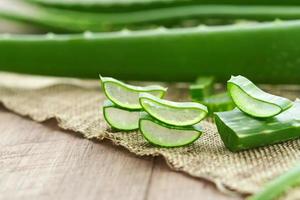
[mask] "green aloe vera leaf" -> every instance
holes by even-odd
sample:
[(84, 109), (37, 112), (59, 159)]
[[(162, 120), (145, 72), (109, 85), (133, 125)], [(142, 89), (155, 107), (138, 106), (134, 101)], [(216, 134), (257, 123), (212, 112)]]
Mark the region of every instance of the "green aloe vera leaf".
[[(257, 83), (300, 83), (299, 75), (300, 71), (299, 63), (300, 47), (294, 44), (300, 43), (300, 21), (278, 22), (210, 27), (203, 27), (172, 29), (161, 29), (142, 31), (128, 31), (109, 33), (94, 33), (57, 35), (53, 34), (43, 35), (14, 35), (0, 34), (0, 70), (5, 71), (45, 75), (64, 76), (87, 78), (98, 78), (94, 75), (100, 73), (106, 76), (111, 76), (123, 80), (130, 80), (134, 76), (136, 80), (185, 81), (194, 81), (199, 73), (204, 76), (215, 76), (217, 81), (227, 81), (232, 74), (242, 74)], [(282, 70), (288, 67), (289, 70)], [(280, 40), (277, 39), (280, 34)], [(227, 47), (225, 52), (224, 47)]]
[(230, 80), (227, 83), (227, 88), (234, 102), (240, 110), (254, 117), (258, 117), (263, 118), (271, 117), (276, 115), (291, 107), (293, 103), (288, 99), (270, 94), (263, 91), (259, 88), (253, 83), (245, 77), (238, 75), (240, 76), (232, 76)]
[(196, 141), (202, 134), (202, 130), (201, 125), (197, 124), (193, 126), (184, 126), (186, 127), (178, 126), (173, 126), (162, 123), (156, 120), (149, 115), (144, 113), (142, 113), (139, 122), (139, 128), (146, 140), (152, 144), (162, 147), (178, 147), (187, 145), (192, 143)]
[(280, 0), (253, 0), (249, 1), (237, 0), (121, 0), (123, 1), (117, 0), (58, 0), (27, 0), (29, 1), (38, 3), (49, 6), (53, 6), (58, 7), (79, 9), (92, 10), (100, 10), (112, 8), (118, 8), (117, 11), (124, 10), (138, 9), (145, 8), (160, 7), (182, 5), (195, 5), (212, 4), (217, 5), (215, 4), (220, 4), (248, 5), (300, 5), (299, 1), (295, 0), (288, 0), (284, 1)]
[(235, 108), (236, 107), (234, 103), (231, 98), (227, 92), (221, 92), (223, 93), (216, 94), (206, 97), (201, 101), (199, 102), (201, 103), (208, 107), (209, 114), (211, 115), (215, 112), (218, 112), (231, 110)]
[(198, 101), (202, 100), (206, 97), (211, 95), (213, 92), (214, 88), (215, 78), (213, 77), (198, 77), (195, 83), (195, 84), (190, 85), (189, 90), (190, 88), (190, 93), (193, 100), (197, 100)]
[(298, 162), (297, 165), (293, 168), (268, 183), (267, 184), (261, 191), (254, 195), (246, 199), (249, 200), (273, 200), (278, 198), (290, 189), (296, 186), (299, 186), (300, 182), (300, 166)]
[(0, 7), (0, 17), (26, 22), (41, 26), (51, 31), (63, 31), (74, 32), (93, 31), (97, 32), (102, 31), (107, 31), (124, 28), (135, 25), (137, 26), (147, 24), (165, 25), (172, 24), (184, 19), (218, 19), (227, 20), (243, 19), (263, 21), (267, 20), (284, 19), (300, 19), (300, 7), (290, 6), (291, 7), (279, 6), (246, 6), (224, 5), (197, 5), (181, 6), (162, 8), (155, 8), (147, 10), (117, 13), (94, 13), (79, 11), (75, 11), (64, 9), (50, 8), (36, 5), (25, 2), (10, 0), (5, 0), (10, 4)]
[(138, 110), (142, 108), (139, 102), (139, 95), (144, 93), (148, 93), (153, 95), (159, 98), (161, 98), (165, 95), (167, 88), (162, 87), (157, 85), (145, 86), (145, 87), (129, 85), (113, 78), (107, 77), (101, 77), (100, 75), (101, 84), (104, 92), (107, 98), (115, 104), (120, 107), (127, 109), (134, 110)]
[(139, 124), (140, 111), (124, 110), (126, 109), (121, 108), (114, 104), (110, 101), (106, 100), (104, 103), (103, 108), (103, 115), (106, 122), (113, 128), (117, 130), (126, 131), (131, 131), (136, 130), (139, 128)]
[(150, 94), (141, 94), (139, 97), (140, 104), (145, 111), (154, 118), (164, 123), (175, 126), (187, 126), (196, 124), (206, 117), (205, 116), (208, 114), (207, 107), (199, 103), (193, 102), (175, 102), (158, 98)]
[(237, 108), (231, 111), (221, 112), (215, 113), (215, 119), (218, 131), (226, 147), (233, 152), (278, 143), (293, 139), (300, 138), (300, 123), (299, 119), (300, 115), (300, 101), (296, 100), (291, 108), (273, 117), (267, 118), (254, 118), (244, 113)]

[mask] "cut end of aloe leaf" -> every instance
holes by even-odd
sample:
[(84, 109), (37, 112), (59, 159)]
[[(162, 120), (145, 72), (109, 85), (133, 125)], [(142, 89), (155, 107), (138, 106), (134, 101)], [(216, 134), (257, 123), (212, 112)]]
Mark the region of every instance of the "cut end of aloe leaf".
[(187, 145), (192, 143), (198, 139), (201, 136), (202, 132), (201, 126), (198, 124), (194, 126), (184, 127), (180, 127), (167, 125), (159, 122), (155, 120), (147, 115), (145, 115), (140, 118), (139, 124), (140, 130), (143, 135), (146, 139), (148, 141), (152, 144), (162, 147), (178, 147)]
[(106, 121), (111, 127), (117, 130), (126, 131), (130, 131), (137, 130), (139, 127), (139, 121), (140, 113), (139, 111), (135, 111), (125, 110), (118, 107), (116, 105), (109, 101), (105, 101), (103, 107), (103, 114)]
[(139, 95), (144, 93), (148, 93), (153, 95), (159, 98), (162, 98), (166, 92), (167, 89), (163, 87), (157, 85), (147, 86), (143, 87), (130, 85), (117, 80), (113, 78), (106, 77), (102, 77), (100, 76), (102, 87), (108, 99), (120, 107), (127, 109), (133, 110), (137, 110), (142, 108), (139, 102)]
[(249, 115), (260, 118), (265, 118), (275, 116), (292, 106), (292, 102), (288, 99), (270, 94), (263, 91), (254, 84), (251, 81), (244, 77), (239, 75), (240, 76), (232, 76), (230, 80), (228, 81), (227, 86), (229, 92), (232, 99), (238, 108)]
[(219, 133), (223, 141), (225, 146), (232, 151), (239, 151), (273, 144), (283, 142), (288, 140), (295, 139), (300, 137), (300, 124), (297, 119), (300, 115), (300, 102), (295, 101), (291, 108), (273, 117), (261, 119), (252, 117), (246, 114), (238, 109), (237, 108), (231, 111), (221, 112), (215, 113), (215, 120), (217, 127)]
[(214, 77), (198, 77), (195, 83), (191, 85), (190, 84), (189, 90), (190, 88), (190, 92), (192, 99), (196, 101), (200, 101), (209, 96), (213, 93), (213, 91), (215, 79)]
[(199, 103), (191, 102), (174, 102), (158, 98), (150, 94), (140, 94), (140, 103), (143, 109), (150, 115), (154, 118), (164, 123), (175, 126), (186, 126), (193, 125), (199, 122), (206, 117), (208, 112), (207, 107)]
[(231, 98), (227, 92), (223, 92), (221, 93), (212, 95), (204, 98), (200, 103), (202, 103), (206, 106), (208, 107), (209, 113), (211, 116), (214, 112), (218, 112), (231, 110), (235, 108), (236, 107), (234, 103)]

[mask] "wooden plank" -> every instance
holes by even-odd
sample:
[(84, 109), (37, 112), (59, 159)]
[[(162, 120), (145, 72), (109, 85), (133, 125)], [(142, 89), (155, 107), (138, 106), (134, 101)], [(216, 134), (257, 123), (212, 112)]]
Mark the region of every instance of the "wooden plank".
[(182, 173), (171, 171), (162, 158), (155, 159), (136, 157), (123, 148), (115, 146), (108, 141), (100, 142), (92, 141), (83, 139), (77, 134), (60, 130), (54, 120), (41, 124), (37, 123), (25, 118), (20, 117), (0, 108), (0, 199), (73, 199), (146, 199), (150, 200), (163, 199), (170, 199), (174, 200), (187, 198), (190, 200), (197, 199), (220, 200), (239, 199), (224, 195), (217, 191), (213, 185), (205, 181), (191, 177)]
[(83, 139), (75, 134), (67, 133), (57, 128), (55, 121), (40, 124), (18, 116), (1, 109), (0, 117), (0, 199), (88, 199), (144, 199), (148, 183), (150, 179), (153, 162), (153, 158), (139, 158), (121, 148), (116, 147), (107, 142), (99, 143)]
[(206, 200), (237, 200), (242, 198), (240, 197), (235, 197), (226, 195), (216, 190), (214, 185), (206, 181), (195, 178), (189, 177), (188, 175), (170, 170), (163, 158), (160, 157), (155, 159), (155, 163), (150, 184), (147, 193), (147, 200), (167, 199), (178, 200), (186, 199), (189, 200), (197, 200), (201, 199)]

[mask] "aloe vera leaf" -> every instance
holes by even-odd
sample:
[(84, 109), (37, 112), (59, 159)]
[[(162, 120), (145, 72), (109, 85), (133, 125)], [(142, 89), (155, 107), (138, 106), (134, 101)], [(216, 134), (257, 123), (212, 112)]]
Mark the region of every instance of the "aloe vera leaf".
[[(98, 33), (57, 35), (53, 34), (43, 35), (0, 35), (0, 70), (7, 71), (45, 75), (83, 77), (88, 78), (96, 78), (96, 74), (100, 73), (105, 76), (113, 76), (118, 79), (129, 80), (133, 77), (138, 80), (183, 81), (194, 81), (199, 73), (204, 76), (215, 76), (218, 81), (227, 81), (232, 74), (243, 74), (258, 83), (300, 83), (299, 75), (300, 71), (299, 64), (300, 47), (294, 44), (300, 43), (300, 21), (288, 21), (286, 22), (277, 22), (242, 25), (235, 25), (211, 27), (203, 27), (172, 29), (161, 29), (131, 32), (127, 31), (112, 33)], [(289, 70), (282, 70), (288, 67)], [(280, 40), (277, 39), (280, 34)]]
[(142, 113), (140, 117), (139, 124), (140, 131), (148, 142), (154, 145), (162, 147), (176, 147), (185, 146), (190, 144), (196, 141), (202, 134), (202, 129), (199, 123), (193, 126), (184, 126), (186, 127), (178, 126), (173, 126), (162, 123), (156, 120), (149, 115), (144, 113)]
[(136, 25), (153, 23), (160, 25), (165, 25), (173, 21), (189, 18), (204, 19), (210, 19), (214, 18), (221, 19), (242, 19), (261, 20), (288, 19), (300, 19), (300, 7), (290, 6), (292, 7), (264, 6), (251, 6), (217, 5), (209, 5), (199, 6), (195, 5), (189, 6), (181, 6), (166, 8), (160, 8), (140, 11), (119, 13), (94, 13), (75, 11), (64, 10), (33, 5), (25, 2), (18, 2), (11, 0), (7, 3), (0, 7), (0, 16), (10, 19), (22, 21), (39, 25), (46, 28), (48, 27), (51, 31), (62, 30), (73, 32), (82, 32), (86, 30), (93, 31), (108, 31), (112, 29), (121, 28), (131, 25)]
[(135, 8), (135, 6), (140, 6), (137, 8), (144, 8), (156, 6), (164, 6), (185, 5), (189, 5), (218, 4), (223, 4), (246, 5), (300, 5), (299, 1), (295, 0), (288, 0), (284, 1), (280, 0), (253, 0), (249, 1), (237, 0), (121, 0), (123, 1), (117, 0), (76, 0), (71, 0), (73, 1), (67, 0), (30, 0), (28, 1), (39, 3), (44, 5), (60, 7), (69, 8), (74, 8), (89, 9), (94, 10), (97, 8), (109, 8), (114, 7), (126, 9)]
[(249, 200), (273, 200), (278, 198), (286, 192), (287, 190), (299, 185), (300, 183), (300, 167), (299, 162), (296, 166), (268, 183), (267, 184), (261, 191), (254, 195), (246, 199)]
[(156, 97), (150, 94), (141, 94), (139, 97), (140, 104), (145, 111), (154, 118), (164, 123), (175, 126), (187, 126), (196, 124), (206, 117), (208, 112), (207, 107), (199, 103), (191, 102), (175, 102), (162, 99)]
[(191, 96), (193, 100), (198, 101), (203, 100), (203, 98), (204, 98), (211, 95), (213, 93), (214, 87), (214, 81), (215, 83), (214, 77), (198, 77), (195, 83), (195, 84), (190, 85), (189, 89), (190, 91)]
[(271, 117), (276, 115), (292, 106), (292, 102), (288, 99), (270, 94), (263, 91), (259, 88), (253, 83), (245, 77), (238, 75), (240, 76), (232, 76), (230, 80), (227, 83), (227, 87), (230, 94), (234, 102), (237, 106), (240, 109), (244, 112), (254, 117), (260, 117), (262, 118), (267, 117)]
[(145, 86), (143, 87), (139, 86), (135, 86), (127, 84), (113, 78), (107, 77), (101, 77), (100, 75), (101, 84), (104, 92), (107, 98), (115, 104), (120, 107), (127, 109), (134, 110), (138, 110), (142, 108), (139, 102), (139, 95), (144, 93), (148, 93), (159, 98), (161, 98), (165, 95), (167, 88), (162, 87), (157, 85)]
[(206, 97), (201, 101), (198, 101), (208, 107), (209, 115), (211, 115), (215, 112), (218, 112), (231, 110), (235, 108), (236, 107), (234, 103), (231, 98), (227, 92), (221, 92), (223, 93), (216, 94)]
[(121, 108), (114, 104), (110, 101), (106, 100), (104, 103), (103, 108), (103, 115), (106, 122), (114, 129), (124, 131), (130, 131), (137, 130), (139, 127), (139, 123), (138, 125), (140, 115), (140, 111), (124, 110), (126, 109)]
[(244, 113), (237, 108), (231, 111), (221, 112), (215, 113), (215, 119), (218, 131), (226, 147), (233, 152), (257, 147), (283, 142), (291, 139), (295, 139), (300, 137), (300, 123), (299, 119), (300, 115), (300, 101), (296, 100), (291, 108), (283, 112), (276, 116), (269, 118), (254, 118)]

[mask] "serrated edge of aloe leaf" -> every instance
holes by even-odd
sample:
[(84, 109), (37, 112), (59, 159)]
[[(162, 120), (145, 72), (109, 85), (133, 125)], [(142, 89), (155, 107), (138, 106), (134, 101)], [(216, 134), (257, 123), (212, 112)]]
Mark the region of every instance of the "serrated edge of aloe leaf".
[(139, 127), (138, 127), (135, 129), (121, 129), (116, 127), (112, 124), (111, 123), (108, 119), (108, 117), (106, 115), (106, 109), (109, 108), (114, 108), (122, 110), (129, 112), (142, 112), (138, 110), (130, 110), (122, 108), (115, 104), (109, 100), (105, 100), (103, 104), (102, 109), (103, 116), (106, 122), (110, 127), (118, 131), (122, 131), (126, 132), (135, 131), (139, 129)]
[(145, 108), (142, 103), (143, 99), (147, 99), (151, 101), (166, 107), (177, 109), (179, 110), (184, 109), (196, 109), (200, 111), (200, 112), (204, 112), (205, 114), (203, 117), (196, 121), (191, 124), (183, 125), (186, 126), (193, 125), (198, 123), (206, 117), (208, 113), (208, 108), (204, 105), (200, 103), (194, 102), (175, 102), (163, 99), (160, 99), (150, 94), (140, 94), (139, 96), (139, 100), (140, 104), (145, 111), (154, 118), (163, 123), (165, 123), (174, 126), (179, 126), (176, 124), (171, 124), (162, 120), (158, 117), (152, 114), (149, 110), (150, 109)]
[[(180, 147), (186, 146), (193, 143), (200, 138), (203, 134), (203, 129), (200, 123), (194, 125), (188, 126), (174, 126), (163, 123), (155, 119), (148, 114), (144, 112), (141, 112), (140, 114), (139, 125), (139, 129), (144, 138), (151, 144), (155, 146), (167, 148), (171, 148)], [(191, 141), (187, 143), (179, 145), (164, 145), (156, 143), (148, 138), (144, 133), (141, 127), (142, 127), (141, 124), (143, 120), (147, 120), (152, 122), (160, 126), (170, 129), (192, 131), (196, 131), (198, 132), (198, 136)]]
[[(271, 116), (259, 117), (261, 116), (256, 116), (251, 113), (245, 112), (248, 114), (255, 117), (264, 118), (269, 117), (273, 117), (286, 110), (290, 108), (293, 104), (294, 103), (290, 100), (286, 98), (280, 96), (274, 95), (264, 91), (258, 87), (251, 81), (245, 77), (239, 75), (237, 76), (231, 76), (230, 80), (227, 81), (227, 86), (228, 92), (236, 106), (238, 106), (236, 102), (232, 97), (229, 87), (230, 89), (230, 84), (232, 84), (236, 86), (242, 90), (245, 94), (251, 98), (261, 102), (264, 103), (271, 104), (279, 108), (280, 110), (281, 111)], [(279, 104), (274, 102), (268, 101), (261, 99), (260, 99), (256, 97), (252, 95), (254, 94), (250, 94), (236, 82), (236, 79), (240, 78), (241, 78), (248, 82), (248, 84), (246, 85), (252, 84), (251, 88), (252, 87), (253, 87), (258, 91), (262, 93), (262, 94), (270, 97), (273, 96), (277, 98), (283, 102)], [(242, 109), (241, 110), (244, 112)]]
[(142, 108), (140, 107), (126, 107), (121, 105), (112, 98), (110, 96), (107, 92), (104, 85), (109, 82), (117, 84), (124, 88), (125, 90), (137, 92), (150, 92), (157, 91), (161, 92), (161, 94), (160, 98), (163, 98), (167, 90), (167, 88), (158, 85), (142, 86), (137, 86), (131, 85), (110, 77), (102, 77), (100, 74), (99, 76), (100, 80), (102, 89), (109, 100), (118, 106), (125, 109), (132, 110), (139, 110)]

